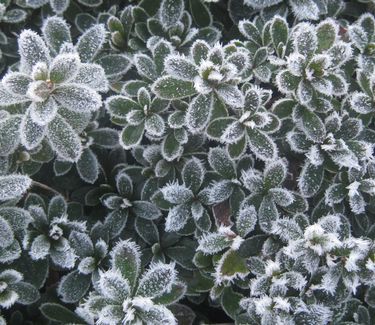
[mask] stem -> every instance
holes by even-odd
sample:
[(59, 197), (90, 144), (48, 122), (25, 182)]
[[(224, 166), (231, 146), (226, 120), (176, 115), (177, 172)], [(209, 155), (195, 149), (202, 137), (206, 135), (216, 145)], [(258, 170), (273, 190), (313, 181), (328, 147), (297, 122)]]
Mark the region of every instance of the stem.
[(33, 187), (38, 187), (47, 191), (49, 191), (57, 195), (61, 195), (64, 196), (61, 193), (50, 187), (46, 185), (36, 181), (32, 181), (32, 187), (35, 186)]

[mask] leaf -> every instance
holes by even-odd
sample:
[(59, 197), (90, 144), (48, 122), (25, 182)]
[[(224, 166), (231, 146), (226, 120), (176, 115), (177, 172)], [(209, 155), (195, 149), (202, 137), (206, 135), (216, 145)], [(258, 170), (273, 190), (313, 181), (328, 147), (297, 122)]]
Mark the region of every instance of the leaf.
[(299, 114), (298, 119), (301, 124), (301, 129), (305, 134), (307, 138), (315, 142), (322, 142), (326, 136), (326, 132), (324, 124), (320, 118), (313, 112), (302, 106), (298, 106), (294, 109), (296, 110), (295, 114)]
[(216, 148), (211, 148), (208, 155), (208, 161), (211, 167), (219, 174), (224, 178), (227, 179), (236, 179), (237, 177), (235, 166), (227, 151), (224, 149), (218, 147)]
[(235, 86), (234, 85), (226, 84), (221, 84), (223, 85), (219, 85), (216, 91), (219, 97), (228, 105), (235, 108), (240, 108), (244, 106), (244, 97), (240, 90)]
[(105, 34), (106, 32), (103, 24), (99, 24), (93, 26), (84, 32), (79, 38), (76, 47), (82, 62), (88, 62), (92, 61), (102, 48), (105, 42)]
[(269, 136), (255, 128), (253, 129), (247, 127), (248, 139), (248, 143), (251, 150), (259, 159), (264, 161), (273, 160), (277, 157), (278, 153), (276, 144)]
[(82, 84), (87, 86), (92, 89), (100, 92), (104, 92), (108, 90), (108, 82), (105, 73), (104, 69), (100, 65), (91, 63), (81, 63), (78, 72), (75, 77), (73, 81), (75, 83)]
[(209, 121), (212, 109), (213, 101), (211, 95), (206, 95), (200, 94), (192, 100), (187, 111), (186, 116), (186, 125), (192, 133), (197, 133), (202, 131), (207, 125)]
[(195, 193), (199, 190), (203, 182), (203, 181), (205, 174), (205, 169), (201, 161), (194, 157), (192, 159), (186, 162), (183, 168), (182, 173), (182, 177), (184, 184), (187, 188), (191, 189), (192, 192)]
[(37, 103), (39, 102), (34, 102), (30, 104), (29, 110), (30, 116), (33, 122), (34, 122), (41, 126), (45, 126), (46, 125), (54, 119), (57, 113), (58, 107), (56, 102), (51, 96), (50, 98), (43, 102)]
[(271, 37), (275, 48), (277, 48), (281, 42), (284, 46), (286, 46), (288, 39), (289, 30), (288, 25), (285, 19), (279, 16), (276, 16), (272, 21), (270, 28)]
[(65, 324), (71, 323), (78, 324), (85, 324), (86, 322), (77, 315), (65, 307), (61, 305), (54, 303), (45, 303), (41, 305), (40, 310), (42, 313), (47, 319)]
[(194, 87), (193, 82), (176, 79), (171, 76), (165, 76), (156, 80), (152, 86), (152, 90), (159, 98), (171, 100), (174, 99), (180, 99), (188, 97), (197, 93)]
[(207, 233), (202, 236), (202, 237), (198, 239), (199, 245), (196, 251), (200, 251), (204, 253), (204, 254), (211, 255), (215, 254), (223, 250), (231, 245), (231, 243), (225, 235), (218, 233)]
[(97, 110), (102, 106), (101, 96), (96, 92), (89, 87), (78, 84), (70, 84), (68, 85), (59, 85), (53, 93), (54, 98), (62, 105), (68, 109), (73, 111), (84, 112), (92, 112)]
[(164, 186), (161, 190), (162, 194), (163, 192), (164, 199), (174, 204), (181, 204), (186, 203), (193, 199), (193, 194), (191, 190), (183, 185), (179, 185), (178, 183), (171, 183)]
[(266, 189), (270, 189), (276, 187), (277, 187), (283, 183), (287, 175), (287, 167), (284, 161), (282, 160), (277, 160), (266, 165), (266, 167), (264, 171), (264, 186)]
[(294, 37), (293, 41), (295, 50), (299, 53), (305, 56), (307, 56), (312, 55), (315, 51), (317, 47), (318, 42), (317, 35), (315, 29), (312, 24), (306, 23), (299, 23), (297, 31), (294, 33), (293, 37)]
[(139, 124), (141, 125), (128, 125), (123, 129), (121, 134), (120, 137), (120, 143), (124, 148), (124, 149), (128, 150), (139, 145), (142, 139), (144, 131), (144, 124)]
[(191, 214), (190, 204), (182, 204), (173, 207), (169, 211), (167, 218), (166, 217), (165, 230), (167, 232), (176, 232), (182, 229), (186, 224)]
[(0, 156), (6, 156), (14, 152), (18, 146), (20, 141), (20, 134), (19, 130), (21, 121), (21, 116), (15, 115), (0, 121)]
[(165, 61), (165, 70), (168, 74), (177, 79), (189, 81), (193, 81), (198, 74), (198, 70), (196, 66), (189, 60), (184, 56), (174, 55), (172, 54), (167, 57)]
[(131, 63), (130, 59), (126, 56), (122, 54), (112, 54), (104, 56), (103, 56), (96, 60), (96, 63), (100, 65), (104, 70), (107, 77), (116, 77), (124, 75), (131, 67)]
[(37, 288), (31, 284), (22, 281), (11, 285), (13, 289), (17, 294), (18, 296), (17, 303), (24, 305), (29, 305), (35, 302), (40, 298), (40, 294)]
[(3, 85), (7, 91), (18, 96), (25, 96), (27, 92), (29, 85), (32, 81), (32, 79), (27, 75), (22, 73), (16, 72), (11, 72), (6, 74), (2, 80)]
[(228, 316), (229, 316), (234, 319), (235, 319), (238, 314), (239, 314), (241, 309), (240, 305), (240, 301), (243, 297), (243, 295), (239, 293), (232, 291), (234, 290), (230, 287), (226, 287), (223, 291), (221, 298), (221, 305)]
[(77, 163), (77, 169), (78, 173), (82, 180), (83, 180), (88, 183), (93, 184), (97, 180), (99, 173), (99, 164), (96, 156), (91, 149), (87, 148), (82, 151), (82, 153)]
[(68, 25), (63, 19), (57, 16), (48, 17), (48, 18), (44, 20), (44, 25), (43, 23), (42, 30), (43, 36), (49, 48), (53, 50), (55, 53), (59, 53), (62, 44), (66, 43), (70, 43), (72, 42)]
[(11, 245), (14, 240), (14, 234), (12, 229), (8, 222), (2, 218), (0, 215), (0, 247), (3, 248)]
[(45, 135), (46, 127), (38, 124), (33, 121), (30, 116), (30, 112), (29, 109), (23, 117), (20, 127), (20, 138), (22, 145), (23, 145), (29, 150), (36, 148), (41, 142), (43, 140)]
[(217, 266), (215, 270), (215, 274), (216, 278), (219, 283), (225, 280), (229, 280), (230, 281), (237, 278), (243, 279), (249, 272), (246, 263), (246, 259), (240, 256), (237, 251), (230, 249), (226, 252), (225, 252), (219, 261)]
[(99, 278), (98, 285), (104, 297), (116, 301), (123, 301), (129, 297), (131, 293), (131, 289), (129, 286), (128, 280), (123, 277), (119, 270), (115, 268), (116, 269), (109, 269), (108, 271), (101, 273)]
[(262, 201), (259, 208), (258, 213), (259, 225), (262, 230), (267, 233), (271, 233), (274, 222), (279, 218), (279, 213), (276, 206), (274, 202), (269, 196), (265, 196)]
[(298, 183), (301, 194), (305, 197), (311, 197), (315, 195), (319, 190), (323, 181), (324, 171), (323, 165), (316, 166), (307, 161), (303, 167), (299, 178)]
[(207, 6), (199, 0), (189, 0), (189, 6), (192, 17), (194, 21), (199, 27), (203, 27), (208, 26), (212, 24), (212, 15), (209, 10)]
[(321, 22), (320, 22), (316, 28), (318, 44), (316, 49), (320, 52), (327, 50), (332, 47), (336, 40), (336, 37), (338, 33), (338, 27), (336, 23), (332, 20), (331, 19), (327, 19)]
[(124, 241), (122, 240), (117, 243), (111, 252), (111, 263), (112, 267), (118, 269), (121, 273), (124, 278), (127, 279), (131, 287), (134, 288), (137, 279), (140, 271), (140, 262), (141, 264), (139, 248), (134, 242), (128, 240)]
[(236, 220), (236, 228), (238, 232), (239, 235), (244, 238), (245, 237), (252, 231), (253, 231), (257, 222), (257, 213), (255, 208), (253, 205), (249, 205), (245, 200), (241, 204)]
[(132, 212), (138, 217), (143, 218), (148, 220), (152, 220), (156, 219), (161, 216), (161, 212), (160, 211), (155, 204), (145, 201), (133, 201), (132, 204)]
[[(109, 236), (111, 239), (116, 237), (120, 235), (126, 224), (128, 217), (128, 210), (124, 210), (120, 209), (122, 210), (115, 210), (109, 213), (105, 219), (104, 222), (105, 227), (108, 229)], [(136, 220), (139, 219), (138, 217)]]
[(74, 303), (80, 300), (86, 293), (90, 286), (91, 282), (91, 276), (84, 274), (78, 272), (80, 271), (76, 270), (61, 278), (58, 288), (58, 293), (60, 297), (61, 295), (61, 300), (66, 303)]
[(158, 229), (154, 222), (150, 220), (148, 220), (141, 218), (136, 218), (135, 221), (135, 228), (139, 236), (146, 242), (151, 245), (152, 245), (159, 242), (159, 234)]
[(175, 267), (174, 263), (166, 264), (160, 263), (152, 264), (147, 272), (143, 274), (139, 282), (139, 285), (136, 294), (137, 296), (150, 297), (150, 298), (162, 296), (165, 293), (170, 291), (174, 282), (176, 278), (176, 272), (174, 268)]
[(34, 32), (30, 30), (24, 30), (20, 35), (18, 39), (18, 45), (21, 61), (22, 71), (26, 73), (30, 72), (35, 64), (39, 62), (43, 62), (48, 63), (50, 59), (49, 52), (43, 40), (39, 35)]
[(183, 13), (184, 7), (184, 1), (182, 0), (163, 0), (160, 6), (159, 13), (159, 18), (165, 30), (166, 29), (167, 29), (174, 26), (181, 18)]
[(190, 53), (192, 58), (193, 58), (196, 65), (200, 65), (202, 60), (206, 60), (210, 49), (210, 47), (205, 41), (201, 40), (196, 40), (192, 45), (190, 49)]
[(125, 118), (128, 113), (133, 110), (138, 110), (141, 108), (139, 104), (133, 100), (127, 97), (120, 95), (116, 95), (118, 96), (112, 96), (108, 98), (107, 99), (105, 103), (106, 108), (111, 115), (115, 117), (121, 118)]
[(138, 74), (143, 77), (150, 80), (156, 80), (158, 77), (157, 69), (155, 64), (152, 59), (148, 56), (144, 54), (136, 54), (134, 58), (134, 62), (137, 69)]
[(362, 114), (366, 114), (370, 113), (374, 110), (373, 105), (373, 103), (370, 97), (363, 93), (356, 92), (352, 94), (351, 95), (350, 101), (351, 107), (355, 112)]
[(11, 174), (13, 175), (0, 176), (0, 201), (4, 201), (16, 198), (21, 196), (31, 187), (32, 181), (28, 176), (24, 175), (16, 174)]
[(187, 287), (184, 283), (180, 282), (175, 282), (172, 286), (170, 292), (165, 293), (158, 297), (154, 298), (153, 297), (153, 301), (157, 304), (164, 305), (170, 305), (175, 303), (184, 297)]
[(63, 83), (72, 80), (78, 72), (80, 61), (78, 54), (68, 53), (63, 53), (54, 58), (51, 64), (49, 73), (50, 75), (50, 80), (55, 83)]
[(289, 70), (281, 70), (276, 76), (276, 84), (280, 92), (287, 94), (294, 92), (297, 88), (299, 84), (300, 78), (292, 74), (291, 74)]
[(47, 136), (50, 141), (53, 148), (62, 159), (73, 162), (78, 161), (81, 154), (82, 150), (81, 142), (78, 136), (69, 124), (60, 116), (56, 114), (56, 117), (48, 124), (47, 131)]
[(181, 156), (183, 152), (183, 148), (179, 142), (178, 142), (173, 133), (169, 133), (164, 139), (162, 143), (162, 152), (163, 158), (164, 158), (168, 161), (172, 161), (177, 158)]

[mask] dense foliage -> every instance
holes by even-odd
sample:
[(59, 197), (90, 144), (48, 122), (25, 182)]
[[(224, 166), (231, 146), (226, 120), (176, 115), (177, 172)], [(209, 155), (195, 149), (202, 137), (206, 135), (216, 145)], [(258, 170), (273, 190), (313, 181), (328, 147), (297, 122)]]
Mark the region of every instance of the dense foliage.
[(370, 325), (375, 323), (375, 32), (375, 0), (41, 0), (0, 0), (0, 324), (96, 324), (101, 325), (230, 323), (256, 325)]

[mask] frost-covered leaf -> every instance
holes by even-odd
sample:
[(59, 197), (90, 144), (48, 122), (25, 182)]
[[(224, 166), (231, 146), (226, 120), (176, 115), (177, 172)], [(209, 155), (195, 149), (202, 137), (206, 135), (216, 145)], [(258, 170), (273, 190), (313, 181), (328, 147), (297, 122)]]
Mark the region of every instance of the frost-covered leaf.
[(48, 49), (42, 38), (34, 32), (30, 30), (24, 30), (21, 34), (18, 40), (19, 54), (20, 52), (22, 70), (26, 73), (31, 72), (32, 68), (35, 64), (39, 62), (43, 62), (48, 63), (50, 59), (50, 57)]
[(176, 277), (175, 265), (173, 263), (167, 264), (160, 263), (151, 265), (148, 271), (141, 277), (137, 291), (137, 295), (151, 298), (161, 296), (164, 292), (168, 292), (171, 290), (172, 286), (175, 281)]
[(197, 133), (202, 131), (207, 125), (209, 121), (211, 113), (212, 107), (212, 96), (200, 94), (192, 100), (187, 111), (186, 118), (186, 124), (189, 129), (192, 133)]
[(245, 237), (254, 229), (257, 222), (257, 213), (255, 207), (252, 205), (247, 204), (245, 200), (243, 203), (242, 201), (236, 220), (236, 227), (238, 232), (241, 237)]
[(188, 97), (194, 95), (196, 92), (193, 82), (177, 79), (171, 76), (167, 76), (158, 78), (152, 86), (152, 90), (159, 98), (171, 100), (174, 99), (180, 99)]
[(72, 128), (61, 116), (57, 115), (48, 125), (47, 130), (47, 136), (50, 141), (53, 148), (59, 156), (68, 161), (72, 161), (73, 162), (78, 160), (81, 154), (82, 150), (81, 142), (78, 136)]
[(167, 29), (174, 26), (181, 18), (183, 13), (184, 7), (184, 1), (182, 0), (163, 0), (160, 5), (159, 14), (159, 18), (165, 30), (166, 29)]
[(69, 28), (66, 22), (62, 18), (55, 16), (51, 17), (48, 17), (44, 22), (42, 29), (43, 37), (47, 44), (55, 53), (59, 53), (61, 46), (65, 43), (71, 43), (71, 37)]
[(22, 145), (24, 145), (28, 150), (33, 149), (39, 145), (43, 139), (45, 134), (46, 127), (38, 124), (33, 121), (30, 116), (30, 112), (28, 110), (25, 115), (23, 117), (20, 127), (20, 138)]
[(129, 149), (134, 147), (141, 143), (144, 131), (144, 124), (139, 124), (141, 125), (129, 125), (124, 128), (120, 136), (120, 143), (125, 149)]
[(303, 167), (300, 176), (298, 184), (302, 195), (306, 197), (310, 197), (316, 194), (320, 187), (322, 183), (324, 174), (324, 170), (322, 165), (316, 166), (307, 161)]
[(82, 179), (87, 182), (91, 184), (95, 182), (98, 177), (99, 173), (99, 164), (96, 156), (93, 152), (93, 151), (88, 148), (87, 148), (82, 151), (82, 153), (77, 163), (77, 170), (81, 178)]
[(88, 290), (91, 283), (91, 279), (90, 275), (83, 274), (76, 270), (75, 270), (62, 278), (59, 284), (58, 289), (58, 293), (61, 297), (62, 301), (68, 303), (72, 303), (76, 302), (82, 298)]
[(56, 100), (62, 105), (68, 109), (73, 111), (84, 112), (92, 112), (98, 110), (102, 104), (101, 97), (98, 93), (88, 87), (78, 84), (71, 84), (67, 85), (61, 85), (54, 91), (53, 95)]
[(185, 163), (184, 167), (182, 171), (182, 178), (186, 187), (191, 189), (194, 193), (198, 191), (202, 184), (205, 174), (205, 170), (203, 165), (201, 161), (196, 158), (192, 158), (192, 159)]
[(225, 149), (219, 148), (211, 148), (208, 155), (208, 161), (211, 167), (219, 174), (224, 178), (229, 179), (235, 179), (236, 177), (236, 173), (235, 166), (227, 151)]
[(32, 181), (27, 175), (11, 174), (13, 175), (0, 176), (0, 201), (9, 200), (20, 196), (24, 194), (29, 188), (31, 185)]
[(269, 136), (255, 128), (253, 129), (247, 128), (249, 146), (251, 150), (256, 156), (258, 158), (265, 161), (274, 159), (277, 157), (278, 153), (277, 147), (274, 141)]
[(50, 67), (50, 80), (55, 83), (63, 83), (68, 81), (74, 78), (78, 72), (80, 61), (78, 54), (66, 53), (58, 55), (55, 59), (54, 57)]
[(199, 245), (197, 249), (205, 254), (210, 255), (217, 253), (230, 246), (231, 244), (227, 237), (225, 235), (218, 233), (208, 233), (204, 235), (199, 239)]
[(82, 62), (88, 62), (92, 61), (102, 48), (105, 42), (105, 30), (104, 25), (99, 24), (93, 26), (87, 30), (82, 34), (78, 40), (76, 47)]
[(162, 194), (163, 192), (164, 199), (174, 204), (181, 204), (185, 203), (189, 201), (193, 198), (193, 194), (191, 190), (183, 185), (180, 185), (176, 183), (171, 183), (164, 186), (161, 190)]
[(198, 70), (196, 66), (186, 57), (173, 55), (171, 55), (166, 58), (165, 63), (165, 71), (174, 78), (183, 80), (192, 81), (198, 74)]
[(134, 242), (128, 241), (119, 241), (115, 246), (111, 252), (111, 263), (112, 267), (118, 269), (121, 273), (123, 277), (127, 280), (132, 288), (133, 288), (138, 277), (140, 270), (140, 255), (139, 248)]

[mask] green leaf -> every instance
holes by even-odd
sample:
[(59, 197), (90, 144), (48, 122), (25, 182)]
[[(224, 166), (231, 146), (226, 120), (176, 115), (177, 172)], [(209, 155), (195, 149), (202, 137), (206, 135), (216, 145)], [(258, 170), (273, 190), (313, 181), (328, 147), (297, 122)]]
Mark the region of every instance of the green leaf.
[(82, 147), (81, 142), (78, 136), (69, 124), (60, 115), (56, 115), (54, 119), (48, 124), (47, 131), (47, 136), (50, 141), (53, 148), (62, 159), (69, 161), (74, 162), (78, 160), (80, 156), (82, 151)]
[(336, 38), (338, 31), (338, 27), (334, 21), (329, 19), (327, 19), (319, 24), (317, 27), (316, 34), (317, 32), (317, 38), (318, 42), (317, 51), (320, 52), (327, 50), (332, 47), (336, 40)]
[(227, 151), (224, 149), (218, 147), (216, 148), (211, 148), (208, 155), (208, 161), (211, 167), (219, 174), (224, 178), (227, 179), (236, 179), (237, 177), (235, 166)]
[(85, 149), (84, 149), (78, 161), (77, 162), (77, 169), (78, 173), (82, 180), (83, 180), (88, 183), (92, 184), (97, 180), (99, 173), (99, 164), (96, 156), (91, 149), (87, 148)]
[(63, 324), (67, 324), (71, 323), (76, 324), (86, 324), (86, 322), (77, 315), (65, 307), (61, 305), (54, 303), (45, 303), (41, 305), (40, 310), (44, 316), (48, 319), (52, 321), (55, 321)]
[(177, 282), (173, 284), (170, 292), (165, 293), (162, 295), (153, 299), (153, 302), (157, 304), (165, 305), (169, 305), (175, 303), (181, 299), (182, 299), (186, 292), (186, 285), (181, 282)]
[(120, 76), (124, 74), (129, 70), (131, 66), (131, 62), (129, 58), (127, 56), (120, 54), (110, 54), (99, 58), (99, 59), (95, 62), (102, 66), (104, 70), (107, 77), (116, 77)]
[(201, 161), (196, 158), (192, 158), (192, 159), (186, 162), (182, 171), (182, 178), (184, 183), (186, 187), (191, 189), (193, 193), (196, 193), (200, 188), (203, 182), (203, 181), (205, 174), (205, 169)]
[(314, 165), (307, 161), (303, 167), (300, 175), (298, 183), (301, 194), (305, 197), (311, 197), (315, 195), (319, 190), (323, 181), (324, 171), (323, 165), (317, 165), (319, 166)]
[(228, 316), (230, 316), (234, 320), (241, 310), (240, 303), (240, 301), (243, 297), (243, 295), (239, 293), (232, 291), (234, 290), (230, 287), (226, 287), (223, 291), (221, 298), (221, 305)]
[(92, 61), (102, 48), (104, 44), (105, 40), (105, 34), (106, 32), (104, 26), (99, 24), (93, 26), (87, 30), (82, 34), (78, 40), (76, 47), (82, 61), (83, 62), (88, 62)]
[(168, 161), (172, 161), (177, 158), (180, 157), (183, 152), (183, 148), (179, 142), (178, 142), (173, 133), (169, 133), (164, 139), (162, 143), (162, 154), (164, 158)]
[(189, 5), (191, 14), (194, 21), (199, 27), (203, 27), (211, 25), (212, 21), (212, 16), (207, 6), (200, 0), (189, 0)]
[(141, 141), (143, 136), (144, 130), (144, 123), (137, 125), (129, 125), (124, 128), (121, 133), (120, 139), (120, 143), (124, 148), (124, 149), (128, 150), (140, 144)]
[(272, 22), (271, 25), (270, 29), (272, 41), (276, 49), (281, 42), (284, 46), (286, 46), (288, 39), (289, 30), (288, 25), (285, 19), (281, 17), (275, 17)]
[(231, 280), (237, 278), (244, 278), (249, 272), (247, 267), (246, 260), (239, 255), (237, 251), (229, 249), (221, 258), (216, 269), (216, 273), (215, 274), (218, 280), (222, 281), (225, 280)]
[(0, 176), (0, 201), (3, 201), (13, 199), (22, 195), (28, 190), (32, 183), (32, 181), (27, 175), (11, 174), (13, 175)]
[(38, 290), (34, 285), (22, 281), (11, 285), (12, 289), (18, 294), (18, 297), (17, 302), (23, 305), (29, 305), (35, 302), (40, 298), (40, 294)]
[(159, 17), (164, 29), (167, 29), (173, 27), (181, 18), (183, 13), (184, 7), (184, 1), (182, 0), (163, 0), (160, 6), (159, 13)]
[(174, 99), (180, 99), (188, 97), (196, 94), (196, 90), (195, 90), (193, 82), (184, 80), (176, 79), (170, 76), (166, 76), (158, 79), (155, 82), (152, 86), (152, 90), (159, 98), (171, 100)]
[(255, 155), (258, 159), (265, 161), (269, 160), (273, 160), (277, 157), (278, 153), (277, 147), (274, 141), (266, 134), (255, 128), (247, 128), (248, 138), (248, 143), (251, 150)]
[(132, 288), (134, 288), (137, 279), (140, 271), (140, 266), (141, 264), (139, 248), (134, 242), (128, 240), (118, 242), (112, 250), (111, 255), (111, 265), (115, 268), (119, 270), (123, 276), (128, 281)]
[(322, 142), (326, 136), (326, 132), (324, 124), (322, 120), (313, 112), (303, 106), (297, 106), (294, 113), (297, 117), (297, 118), (301, 123), (301, 129), (305, 134), (307, 138), (315, 142)]
[(58, 292), (61, 297), (61, 300), (66, 303), (74, 303), (80, 300), (85, 294), (89, 288), (91, 283), (91, 275), (81, 274), (77, 269), (62, 278), (60, 283), (58, 287)]
[(266, 189), (270, 189), (276, 187), (278, 187), (285, 179), (287, 175), (287, 167), (283, 160), (278, 160), (273, 162), (272, 162), (267, 165), (264, 171), (264, 186)]
[(192, 100), (189, 106), (186, 116), (186, 125), (192, 133), (197, 133), (202, 131), (207, 125), (209, 121), (210, 116), (212, 109), (212, 95), (207, 95), (200, 94)]
[(161, 216), (161, 213), (157, 206), (152, 203), (145, 201), (134, 201), (133, 200), (131, 209), (134, 214), (138, 217), (143, 218), (148, 220), (152, 220), (156, 219)]

